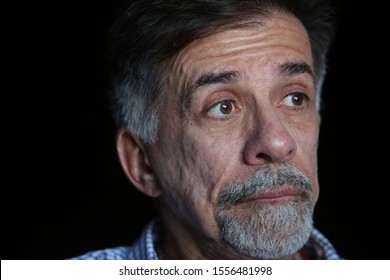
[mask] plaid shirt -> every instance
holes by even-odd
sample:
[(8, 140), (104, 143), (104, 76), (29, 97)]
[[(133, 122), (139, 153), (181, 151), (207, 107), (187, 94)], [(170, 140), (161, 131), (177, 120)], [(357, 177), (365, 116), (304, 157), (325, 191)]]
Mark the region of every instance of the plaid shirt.
[[(131, 246), (123, 246), (93, 251), (71, 259), (74, 260), (158, 260), (158, 258), (155, 246), (159, 239), (158, 228), (156, 221), (151, 221), (146, 227), (137, 241)], [(320, 260), (338, 260), (342, 259), (328, 239), (321, 233), (317, 229), (313, 229), (309, 241), (305, 244), (304, 249), (312, 258)]]

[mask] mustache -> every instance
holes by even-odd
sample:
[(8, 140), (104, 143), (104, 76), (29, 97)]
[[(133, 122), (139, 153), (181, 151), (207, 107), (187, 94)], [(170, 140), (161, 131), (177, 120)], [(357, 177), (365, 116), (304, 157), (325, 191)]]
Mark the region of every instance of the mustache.
[(312, 183), (310, 178), (298, 169), (290, 164), (280, 164), (276, 165), (267, 165), (262, 167), (245, 180), (239, 180), (231, 182), (223, 186), (220, 191), (217, 200), (217, 206), (224, 207), (233, 205), (239, 201), (250, 197), (255, 194), (263, 193), (269, 191), (279, 191), (287, 188), (291, 189), (292, 188), (298, 191), (301, 191), (305, 197), (308, 197), (312, 191)]

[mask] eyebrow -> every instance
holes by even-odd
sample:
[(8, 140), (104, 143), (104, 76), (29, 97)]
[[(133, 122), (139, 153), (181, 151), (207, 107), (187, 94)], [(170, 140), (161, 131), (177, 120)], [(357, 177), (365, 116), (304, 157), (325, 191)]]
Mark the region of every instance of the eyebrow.
[(218, 72), (206, 73), (202, 75), (194, 82), (184, 89), (184, 93), (182, 96), (182, 103), (184, 106), (184, 108), (188, 108), (191, 95), (197, 90), (202, 87), (205, 86), (216, 84), (221, 84), (219, 83), (225, 84), (230, 83), (239, 79), (240, 75), (238, 71), (222, 71)]
[(315, 82), (315, 79), (316, 81), (314, 72), (311, 66), (305, 62), (288, 62), (281, 64), (278, 68), (279, 75), (294, 76), (307, 73), (308, 74), (312, 77)]

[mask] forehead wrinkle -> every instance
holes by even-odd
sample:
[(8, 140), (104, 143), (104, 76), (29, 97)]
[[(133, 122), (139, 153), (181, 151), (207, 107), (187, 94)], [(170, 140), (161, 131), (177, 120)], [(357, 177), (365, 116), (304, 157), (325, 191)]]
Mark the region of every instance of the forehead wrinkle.
[[(275, 44), (280, 47), (284, 47), (284, 39), (286, 31), (288, 32), (291, 41), (302, 42), (306, 41), (307, 47), (310, 51), (310, 42), (306, 30), (299, 20), (290, 15), (281, 14), (282, 17), (291, 24), (282, 23), (275, 26), (270, 18), (262, 22), (251, 22), (237, 26), (234, 28), (230, 29), (196, 40), (183, 51), (184, 55), (182, 63), (185, 64), (187, 60), (191, 61), (192, 56), (198, 56), (196, 60), (208, 59), (209, 57), (222, 59), (226, 56), (233, 56), (238, 53), (250, 53), (251, 51), (255, 53), (259, 49), (273, 49)], [(205, 49), (197, 50), (198, 46), (203, 44), (204, 41), (207, 41), (209, 51), (203, 50)], [(220, 45), (227, 46), (223, 49), (219, 48)], [(287, 48), (295, 48), (291, 45), (288, 45)], [(215, 48), (218, 52), (212, 52)], [(213, 36), (213, 40), (208, 39)], [(240, 36), (235, 36), (236, 33)], [(296, 23), (293, 25), (290, 23)]]

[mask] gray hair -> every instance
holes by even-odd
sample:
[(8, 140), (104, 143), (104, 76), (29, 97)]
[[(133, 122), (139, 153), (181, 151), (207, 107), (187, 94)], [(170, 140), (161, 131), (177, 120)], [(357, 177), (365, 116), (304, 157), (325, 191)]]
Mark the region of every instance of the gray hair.
[(125, 126), (145, 143), (153, 143), (156, 139), (158, 121), (157, 108), (164, 88), (169, 62), (176, 55), (186, 46), (195, 40), (231, 28), (239, 22), (254, 16), (270, 17), (276, 9), (294, 15), (302, 22), (308, 33), (312, 50), (316, 80), (317, 101), (316, 105), (319, 112), (320, 106), (320, 94), (327, 68), (327, 55), (333, 35), (333, 28), (332, 24), (333, 14), (332, 9), (326, 0), (167, 0), (154, 0), (148, 1), (136, 0), (121, 12), (110, 31), (110, 48), (109, 57), (112, 73), (111, 79), (112, 85), (109, 96), (112, 113), (117, 127)]

